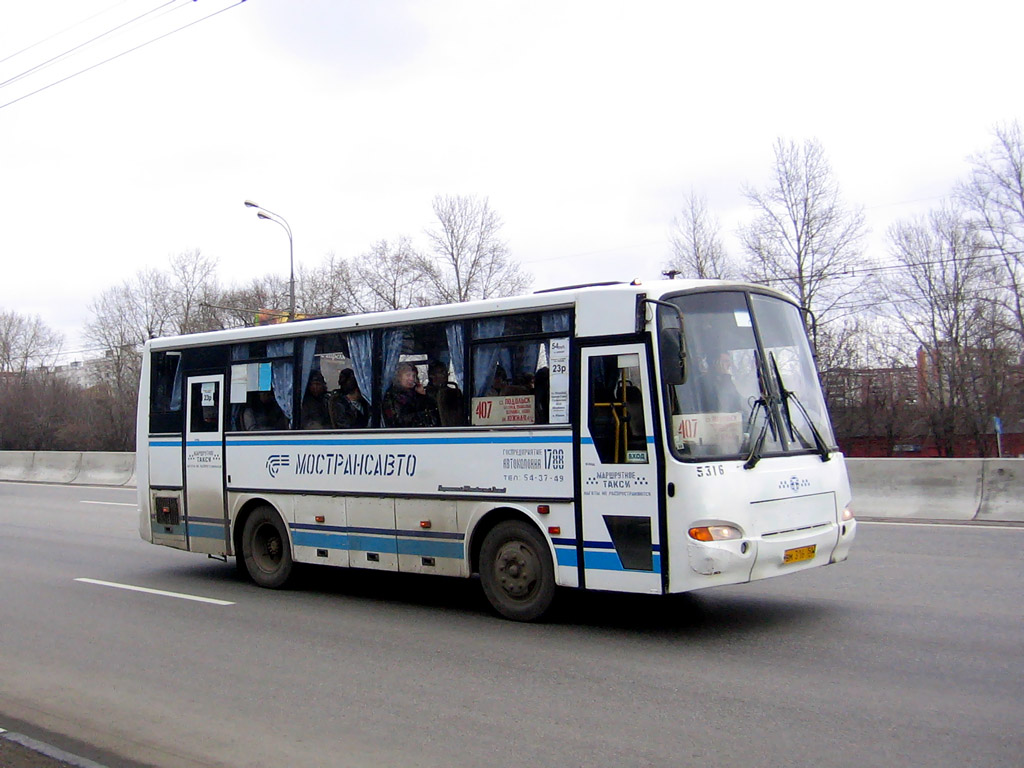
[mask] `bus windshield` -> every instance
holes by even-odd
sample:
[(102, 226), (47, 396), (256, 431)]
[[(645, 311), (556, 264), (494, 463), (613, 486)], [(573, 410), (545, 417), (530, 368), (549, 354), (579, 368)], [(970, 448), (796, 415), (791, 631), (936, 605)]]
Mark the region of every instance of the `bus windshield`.
[[(670, 415), (673, 438), (671, 444), (678, 459), (704, 459), (746, 456), (753, 448), (761, 455), (816, 451), (835, 445), (799, 310), (790, 303), (765, 295), (749, 294), (738, 291), (719, 291), (683, 295), (667, 299), (683, 312), (687, 349), (686, 382), (667, 385), (666, 412)], [(674, 313), (661, 309), (660, 328), (679, 327)], [(662, 360), (662, 367), (679, 364), (677, 360)]]

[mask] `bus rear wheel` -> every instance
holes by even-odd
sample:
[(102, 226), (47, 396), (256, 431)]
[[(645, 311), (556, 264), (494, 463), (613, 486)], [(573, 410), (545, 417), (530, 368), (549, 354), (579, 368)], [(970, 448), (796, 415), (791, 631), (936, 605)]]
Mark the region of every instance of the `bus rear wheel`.
[(547, 544), (535, 528), (521, 521), (509, 520), (500, 523), (485, 535), (480, 554), (480, 572), (482, 588), (488, 600), (497, 612), (507, 618), (519, 621), (532, 621), (544, 615), (552, 604), (555, 592), (555, 580), (554, 569)]
[(245, 521), (242, 538), (242, 552), (246, 570), (254, 582), (260, 586), (268, 588), (279, 588), (285, 586), (291, 576), (293, 564), (287, 531), (279, 515), (270, 506), (262, 506), (255, 509)]

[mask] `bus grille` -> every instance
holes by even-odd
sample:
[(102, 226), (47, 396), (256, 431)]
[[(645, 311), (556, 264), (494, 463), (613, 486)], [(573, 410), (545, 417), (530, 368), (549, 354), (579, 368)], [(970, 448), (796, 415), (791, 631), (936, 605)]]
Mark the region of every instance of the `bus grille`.
[(826, 522), (817, 524), (776, 531), (768, 532), (762, 534), (762, 538), (766, 539), (778, 536), (782, 536), (800, 532), (806, 532), (829, 528), (832, 523)]

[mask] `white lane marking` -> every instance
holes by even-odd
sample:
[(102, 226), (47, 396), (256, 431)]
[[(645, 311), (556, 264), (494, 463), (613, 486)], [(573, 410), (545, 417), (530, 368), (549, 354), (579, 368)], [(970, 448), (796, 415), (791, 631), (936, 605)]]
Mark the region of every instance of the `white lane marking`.
[(121, 506), (136, 507), (138, 506), (137, 503), (112, 502), (104, 501), (98, 501), (80, 500), (80, 503), (88, 504)]
[(234, 605), (233, 602), (210, 598), (136, 586), (87, 578), (76, 578), (75, 581), (85, 583), (163, 596), (223, 606)]
[(1024, 531), (1024, 526), (996, 525), (980, 524), (972, 522), (914, 522), (879, 520), (875, 520), (867, 521), (858, 519), (858, 525), (879, 525), (917, 527), (938, 527), (963, 529), (976, 531), (981, 530), (994, 530), (1005, 531), (1009, 530), (1018, 531)]
[(13, 485), (27, 487), (62, 488), (66, 489), (101, 488), (104, 490), (137, 493), (136, 486), (104, 486), (74, 485), (66, 483), (52, 483), (29, 481), (4, 481), (0, 480), (0, 485)]

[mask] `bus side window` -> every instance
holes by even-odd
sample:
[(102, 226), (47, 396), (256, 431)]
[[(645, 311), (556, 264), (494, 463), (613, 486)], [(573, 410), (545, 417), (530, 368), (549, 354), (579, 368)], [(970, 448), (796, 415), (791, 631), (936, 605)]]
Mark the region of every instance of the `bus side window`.
[(217, 382), (204, 382), (202, 383), (193, 383), (191, 387), (190, 420), (190, 431), (194, 433), (219, 432), (220, 399), (219, 386)]
[(183, 425), (181, 352), (161, 352), (153, 352), (151, 359), (151, 381), (149, 431), (153, 433), (180, 433)]
[(596, 449), (602, 463), (648, 463), (642, 390), (635, 384), (640, 381), (639, 356), (635, 354), (594, 356), (589, 360), (589, 382), (588, 427)]

